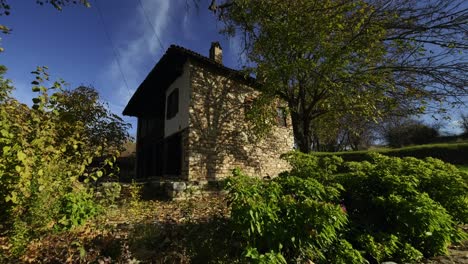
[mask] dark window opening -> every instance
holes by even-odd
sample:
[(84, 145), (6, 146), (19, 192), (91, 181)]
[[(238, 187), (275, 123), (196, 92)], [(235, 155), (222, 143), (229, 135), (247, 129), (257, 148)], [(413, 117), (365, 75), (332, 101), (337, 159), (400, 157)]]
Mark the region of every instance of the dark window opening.
[(168, 120), (172, 118), (178, 113), (179, 107), (179, 89), (174, 89), (169, 95), (167, 99), (167, 110), (166, 119), (168, 119)]
[(287, 126), (287, 118), (286, 109), (282, 107), (278, 107), (277, 110), (277, 122), (278, 126), (285, 127)]
[(181, 171), (182, 157), (182, 138), (180, 132), (166, 139), (165, 143), (164, 174), (171, 176), (180, 176)]

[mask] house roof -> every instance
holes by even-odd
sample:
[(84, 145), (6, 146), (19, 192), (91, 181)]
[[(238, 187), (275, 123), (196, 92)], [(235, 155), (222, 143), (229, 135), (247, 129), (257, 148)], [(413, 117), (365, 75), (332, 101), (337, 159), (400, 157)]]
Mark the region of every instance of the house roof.
[(209, 58), (188, 49), (175, 45), (171, 45), (163, 56), (140, 85), (124, 109), (123, 114), (129, 116), (150, 116), (154, 113), (164, 113), (165, 95), (165, 91), (175, 79), (181, 75), (183, 71), (183, 67), (186, 61), (189, 60), (196, 62), (221, 74), (234, 79), (244, 82), (249, 85), (256, 86), (255, 78), (248, 76), (241, 72), (227, 67)]

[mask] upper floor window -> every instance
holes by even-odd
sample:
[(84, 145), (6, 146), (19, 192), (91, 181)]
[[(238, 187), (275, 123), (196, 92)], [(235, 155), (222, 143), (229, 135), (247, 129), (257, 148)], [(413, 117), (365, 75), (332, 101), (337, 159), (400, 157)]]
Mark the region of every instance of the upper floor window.
[(167, 98), (166, 119), (168, 120), (172, 118), (178, 113), (179, 107), (179, 89), (177, 88), (171, 92)]

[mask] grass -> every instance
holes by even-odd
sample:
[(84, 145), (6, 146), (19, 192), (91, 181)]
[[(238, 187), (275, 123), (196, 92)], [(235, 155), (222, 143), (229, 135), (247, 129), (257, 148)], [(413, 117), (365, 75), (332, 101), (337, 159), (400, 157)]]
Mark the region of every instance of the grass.
[(468, 173), (468, 164), (464, 165), (458, 165), (457, 167), (461, 170), (467, 173)]
[(420, 158), (431, 157), (440, 159), (446, 162), (458, 165), (468, 165), (468, 142), (463, 142), (461, 143), (443, 143), (412, 146), (394, 149), (386, 148), (380, 148), (367, 151), (358, 151), (336, 152), (335, 153), (329, 152), (320, 152), (314, 153), (315, 155), (324, 156), (334, 155), (342, 157), (345, 161), (361, 161), (366, 160), (369, 158), (367, 154), (370, 152), (375, 152), (390, 156), (401, 157), (413, 157)]

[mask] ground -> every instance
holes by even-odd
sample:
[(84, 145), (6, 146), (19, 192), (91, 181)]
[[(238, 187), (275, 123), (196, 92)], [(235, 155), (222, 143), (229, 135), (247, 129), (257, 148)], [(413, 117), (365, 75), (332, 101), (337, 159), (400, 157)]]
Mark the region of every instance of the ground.
[[(233, 263), (240, 252), (239, 244), (228, 230), (226, 218), (230, 215), (223, 195), (217, 194), (208, 194), (201, 197), (178, 201), (128, 201), (118, 206), (109, 208), (104, 215), (89, 225), (71, 232), (51, 235), (30, 245), (28, 251), (22, 261), (28, 263), (165, 263)], [(438, 257), (425, 261), (426, 264), (468, 263), (468, 241), (461, 245), (452, 246), (450, 250), (450, 256)], [(2, 242), (0, 237), (0, 247)]]

